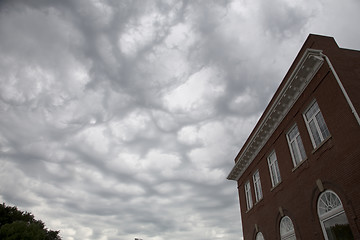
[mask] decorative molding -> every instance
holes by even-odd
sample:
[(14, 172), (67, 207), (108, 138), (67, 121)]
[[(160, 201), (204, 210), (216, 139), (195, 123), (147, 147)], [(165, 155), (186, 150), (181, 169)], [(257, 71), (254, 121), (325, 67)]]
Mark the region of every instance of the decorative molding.
[(284, 217), (284, 214), (283, 209), (280, 205), (279, 209), (279, 213), (281, 217)]
[(227, 177), (228, 180), (235, 180), (237, 181), (251, 163), (269, 139), (276, 129), (305, 89), (308, 84), (323, 64), (324, 60), (322, 56), (322, 50), (307, 49), (301, 58), (282, 89), (269, 109), (256, 129), (254, 133), (241, 150), (241, 154), (235, 159), (235, 165)]
[(316, 182), (316, 184), (318, 188), (321, 193), (324, 191), (324, 187), (322, 181), (319, 179), (317, 179)]

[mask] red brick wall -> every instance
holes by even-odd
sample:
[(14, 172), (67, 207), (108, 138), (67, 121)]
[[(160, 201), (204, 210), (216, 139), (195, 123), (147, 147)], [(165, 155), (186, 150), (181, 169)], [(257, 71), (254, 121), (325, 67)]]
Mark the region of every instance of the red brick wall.
[[(356, 121), (335, 79), (326, 62), (325, 61), (321, 68), (266, 144), (252, 163), (240, 178), (238, 182), (238, 186), (244, 236), (245, 240), (255, 239), (255, 223), (266, 239), (280, 239), (279, 232), (280, 213), (278, 208), (281, 207), (284, 214), (289, 216), (294, 224), (297, 239), (324, 239), (317, 213), (317, 200), (320, 192), (316, 184), (317, 179), (321, 180), (325, 189), (333, 190), (341, 199), (355, 238), (360, 240), (360, 186), (360, 131), (360, 127)], [(320, 147), (314, 151), (302, 114), (314, 99), (317, 101), (331, 135), (329, 139)], [(286, 137), (286, 133), (296, 122), (304, 145), (307, 156), (307, 159), (295, 169), (291, 157)], [(244, 183), (250, 179), (254, 203), (255, 199), (252, 175), (259, 168), (263, 194), (263, 199), (254, 205), (252, 209), (247, 212), (244, 191)], [(270, 175), (267, 162), (267, 157), (275, 149), (279, 165), (282, 182), (272, 190)], [(330, 59), (340, 58), (343, 52), (336, 44), (328, 43), (331, 49), (324, 50)], [(353, 81), (360, 82), (356, 74), (344, 74), (349, 77), (344, 80), (346, 84)], [(312, 48), (321, 49), (320, 44), (308, 40), (307, 44), (312, 44)], [(360, 93), (356, 98), (355, 104), (360, 102)]]

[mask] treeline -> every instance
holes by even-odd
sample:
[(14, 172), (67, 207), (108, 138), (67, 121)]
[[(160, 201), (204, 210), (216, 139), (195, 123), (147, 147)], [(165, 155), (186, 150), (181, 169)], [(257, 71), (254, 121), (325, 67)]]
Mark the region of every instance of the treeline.
[(0, 239), (5, 240), (14, 240), (23, 239), (30, 240), (34, 239), (39, 240), (61, 240), (61, 237), (59, 235), (59, 231), (55, 231), (47, 229), (44, 223), (40, 220), (36, 220), (32, 214), (28, 212), (24, 212), (19, 210), (14, 206), (6, 206), (5, 203), (0, 204)]

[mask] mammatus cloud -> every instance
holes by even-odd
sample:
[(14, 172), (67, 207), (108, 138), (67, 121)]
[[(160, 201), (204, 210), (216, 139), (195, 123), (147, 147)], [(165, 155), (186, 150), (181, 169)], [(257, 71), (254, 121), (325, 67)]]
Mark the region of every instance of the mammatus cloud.
[[(59, 229), (63, 239), (132, 239), (136, 237), (155, 240), (171, 239), (241, 239), (241, 226), (236, 185), (226, 180), (234, 158), (262, 112), (309, 32), (334, 36), (341, 46), (360, 49), (359, 42), (360, 36), (354, 29), (353, 24), (359, 21), (357, 0), (346, 0), (343, 4), (336, 1), (292, 1), (280, 0), (270, 3), (262, 1), (45, 1), (17, 1), (0, 2), (0, 200), (31, 212), (53, 229)], [(343, 11), (338, 11), (340, 3)]]

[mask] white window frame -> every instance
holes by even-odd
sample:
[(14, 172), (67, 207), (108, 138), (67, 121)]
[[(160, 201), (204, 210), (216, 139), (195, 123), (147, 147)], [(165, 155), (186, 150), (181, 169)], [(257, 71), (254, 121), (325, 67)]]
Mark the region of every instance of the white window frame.
[(318, 201), (317, 208), (319, 220), (321, 224), (321, 226), (325, 240), (329, 240), (324, 223), (327, 221), (332, 219), (342, 214), (344, 214), (346, 218), (346, 219), (348, 223), (348, 220), (344, 210), (342, 202), (338, 195), (334, 192), (330, 190), (327, 190), (320, 195)]
[[(273, 151), (268, 157), (267, 159), (269, 168), (270, 175), (272, 183), (272, 187), (274, 187), (278, 185), (281, 181), (281, 177), (279, 168), (277, 158), (275, 151)], [(273, 155), (275, 157), (272, 159)]]
[(292, 220), (287, 216), (285, 216), (281, 219), (280, 224), (280, 234), (281, 240), (296, 240), (295, 232), (294, 227)]
[(256, 235), (256, 236), (255, 240), (264, 240), (264, 236), (263, 235), (261, 232), (258, 232)]
[(254, 185), (255, 197), (256, 202), (259, 202), (263, 197), (261, 183), (260, 177), (259, 170), (256, 170), (254, 174), (253, 175), (253, 181)]
[[(288, 131), (288, 132), (286, 135), (290, 151), (292, 157), (293, 163), (295, 167), (297, 166), (307, 158), (306, 154), (300, 133), (296, 124)], [(296, 131), (298, 132), (294, 134), (290, 134), (294, 131)], [(290, 135), (295, 135), (291, 137)]]
[(247, 181), (244, 186), (245, 191), (245, 195), (246, 199), (247, 210), (250, 210), (253, 206), (253, 204), (251, 192), (251, 188), (250, 181)]
[[(330, 133), (327, 127), (326, 123), (319, 106), (316, 100), (314, 100), (309, 106), (303, 114), (303, 117), (305, 121), (314, 149), (319, 146), (320, 146), (322, 142), (330, 136)], [(314, 127), (317, 134), (319, 138), (319, 142), (317, 144), (315, 138), (311, 129), (310, 122), (314, 123), (313, 127)], [(316, 104), (317, 108), (313, 115), (308, 119), (306, 115), (309, 111)], [(319, 122), (319, 120), (323, 122), (322, 126)], [(320, 129), (323, 128), (323, 131)], [(319, 118), (318, 120), (317, 117)]]

